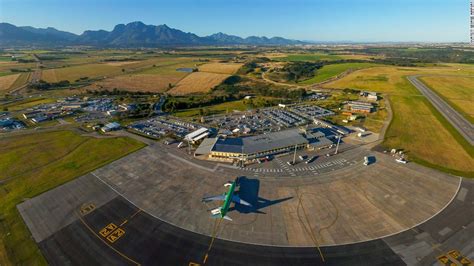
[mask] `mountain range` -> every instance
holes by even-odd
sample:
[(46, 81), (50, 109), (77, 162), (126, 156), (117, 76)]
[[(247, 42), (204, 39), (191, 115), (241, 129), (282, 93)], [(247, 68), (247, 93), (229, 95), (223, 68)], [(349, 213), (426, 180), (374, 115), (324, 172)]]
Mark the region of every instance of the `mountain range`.
[(61, 31), (51, 27), (45, 28), (36, 28), (28, 26), (19, 27), (8, 23), (0, 23), (0, 46), (29, 46), (34, 45), (38, 46), (47, 45), (59, 46), (64, 45), (83, 45), (103, 47), (152, 47), (175, 46), (238, 45), (290, 45), (305, 44), (306, 42), (278, 37), (269, 38), (265, 37), (252, 36), (245, 38), (237, 36), (224, 34), (220, 32), (209, 36), (201, 37), (195, 34), (168, 27), (166, 24), (157, 26), (153, 25), (147, 25), (139, 21), (126, 24), (117, 24), (112, 31), (98, 30), (86, 30), (80, 36), (66, 31)]

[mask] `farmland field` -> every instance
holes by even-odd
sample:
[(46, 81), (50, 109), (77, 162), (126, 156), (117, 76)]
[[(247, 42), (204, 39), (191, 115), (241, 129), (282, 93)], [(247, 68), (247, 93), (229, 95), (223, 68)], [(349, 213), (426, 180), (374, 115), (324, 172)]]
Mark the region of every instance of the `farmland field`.
[(472, 123), (474, 124), (474, 77), (464, 77), (442, 76), (425, 76), (420, 79), (426, 84), (446, 101), (456, 110)]
[(344, 63), (342, 64), (335, 64), (327, 65), (316, 71), (315, 75), (313, 78), (300, 82), (300, 84), (313, 84), (323, 82), (335, 77), (347, 71), (351, 71), (370, 67), (377, 66), (376, 64), (366, 63)]
[(207, 64), (202, 65), (199, 67), (199, 71), (206, 72), (216, 73), (225, 74), (233, 74), (237, 72), (238, 70), (242, 65), (243, 64), (229, 63), (209, 63)]
[(100, 139), (89, 137), (84, 137), (70, 131), (55, 131), (57, 132), (38, 133), (4, 138), (0, 139), (0, 177), (5, 183), (0, 184), (0, 197), (2, 201), (0, 212), (2, 216), (0, 223), (0, 261), (6, 260), (4, 265), (46, 265), (41, 253), (16, 209), (16, 205), (20, 203), (25, 199), (33, 197), (106, 164), (142, 147), (143, 143), (127, 138), (114, 138)]
[(69, 67), (53, 69), (44, 70), (42, 73), (42, 79), (48, 82), (58, 82), (63, 80), (67, 80), (73, 82), (78, 79), (83, 77), (87, 77), (92, 78), (106, 76), (121, 73), (121, 68), (112, 66), (105, 64), (87, 64), (85, 65), (73, 66)]
[(169, 84), (175, 84), (182, 78), (180, 75), (164, 74), (160, 75), (156, 74), (134, 74), (130, 75), (122, 75), (100, 81), (86, 87), (85, 89), (96, 90), (100, 90), (105, 89), (112, 90), (116, 88), (120, 90), (134, 91), (151, 92), (163, 92), (169, 89)]
[(321, 53), (316, 53), (312, 54), (292, 54), (284, 56), (279, 56), (271, 58), (272, 59), (278, 61), (298, 62), (309, 61), (331, 61), (343, 59), (341, 56), (331, 54)]
[(182, 95), (194, 93), (203, 93), (207, 92), (212, 88), (218, 85), (224, 81), (230, 75), (225, 74), (221, 74), (202, 72), (194, 72), (183, 79), (172, 89), (168, 92), (175, 95)]
[(359, 70), (339, 80), (323, 85), (328, 88), (354, 88), (380, 92), (388, 95), (394, 114), (392, 122), (387, 132), (383, 145), (388, 148), (400, 148), (405, 150), (412, 160), (453, 173), (468, 176), (474, 176), (472, 165), (474, 165), (474, 150), (451, 125), (428, 101), (421, 93), (406, 80), (406, 76), (421, 74), (444, 74), (448, 73), (460, 75), (474, 74), (474, 67), (467, 65), (457, 65), (452, 67), (432, 68), (413, 68), (377, 67)]
[[(244, 102), (244, 100), (239, 100), (237, 101), (233, 101), (219, 104), (207, 107), (203, 107), (205, 108), (209, 111), (209, 115), (214, 115), (227, 113), (231, 113), (236, 110), (239, 111), (243, 111), (248, 109), (247, 105)], [(192, 108), (174, 113), (175, 116), (180, 117), (198, 117), (199, 115), (199, 110), (203, 108)]]
[(12, 75), (0, 76), (0, 92), (3, 92), (9, 90), (10, 88), (20, 76), (22, 74), (14, 74)]

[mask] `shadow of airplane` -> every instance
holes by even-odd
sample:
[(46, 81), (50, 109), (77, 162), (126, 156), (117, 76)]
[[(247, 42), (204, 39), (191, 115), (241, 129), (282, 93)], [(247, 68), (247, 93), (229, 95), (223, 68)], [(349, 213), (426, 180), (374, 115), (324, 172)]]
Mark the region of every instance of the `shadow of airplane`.
[(274, 200), (265, 199), (259, 196), (259, 192), (260, 182), (258, 179), (249, 179), (245, 177), (240, 177), (238, 181), (240, 185), (238, 194), (240, 198), (253, 205), (251, 206), (247, 206), (240, 204), (235, 204), (233, 208), (229, 208), (229, 211), (237, 211), (240, 213), (252, 213), (267, 214), (264, 212), (260, 210), (262, 209), (291, 199), (294, 197), (290, 197)]

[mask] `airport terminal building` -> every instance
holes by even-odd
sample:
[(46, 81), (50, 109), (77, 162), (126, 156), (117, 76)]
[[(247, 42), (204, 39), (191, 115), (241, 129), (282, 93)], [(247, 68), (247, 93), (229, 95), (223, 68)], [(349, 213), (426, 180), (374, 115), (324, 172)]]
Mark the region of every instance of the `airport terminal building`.
[(313, 150), (328, 147), (334, 143), (327, 138), (324, 133), (318, 131), (308, 132), (302, 132), (297, 129), (291, 129), (282, 131), (248, 137), (234, 138), (228, 138), (218, 137), (205, 139), (195, 152), (195, 156), (203, 156), (210, 160), (226, 161), (231, 162), (237, 160), (249, 161), (271, 155), (285, 154), (293, 151), (296, 149), (308, 149)]

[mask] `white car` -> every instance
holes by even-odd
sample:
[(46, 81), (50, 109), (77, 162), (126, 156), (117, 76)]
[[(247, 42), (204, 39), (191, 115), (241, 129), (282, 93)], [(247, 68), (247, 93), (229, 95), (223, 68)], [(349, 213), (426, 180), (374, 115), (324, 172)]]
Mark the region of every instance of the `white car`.
[(397, 159), (396, 160), (397, 163), (407, 164), (407, 161), (405, 159), (401, 158)]

